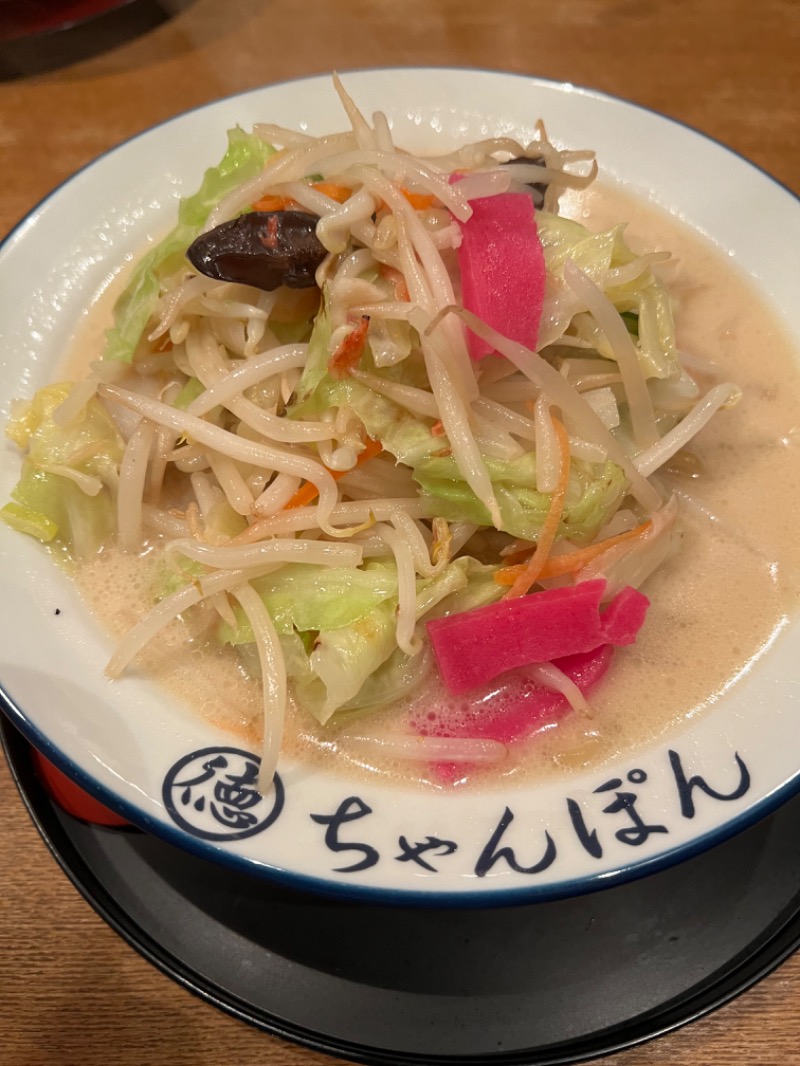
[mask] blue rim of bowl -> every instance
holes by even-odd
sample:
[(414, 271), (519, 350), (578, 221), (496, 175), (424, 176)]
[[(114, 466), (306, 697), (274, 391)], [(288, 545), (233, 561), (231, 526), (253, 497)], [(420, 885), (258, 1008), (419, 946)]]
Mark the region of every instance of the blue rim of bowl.
[[(0, 709), (34, 747), (89, 794), (145, 832), (149, 832), (188, 852), (242, 874), (269, 878), (300, 891), (365, 902), (401, 906), (478, 908), (517, 905), (579, 896), (641, 879), (706, 851), (763, 820), (800, 790), (800, 771), (738, 815), (687, 842), (653, 856), (605, 872), (543, 885), (527, 885), (517, 888), (453, 891), (424, 891), (351, 884), (301, 874), (229, 852), (202, 841), (150, 815), (103, 785), (54, 745), (5, 691), (0, 680)], [(635, 102), (585, 86), (516, 72), (464, 67), (412, 67), (358, 68), (340, 71), (340, 76), (418, 72), (422, 75), (450, 72), (491, 77), (512, 78), (636, 110), (679, 127), (711, 144), (753, 170), (786, 193), (800, 206), (800, 196), (762, 167), (715, 138), (685, 122)], [(28, 224), (33, 224), (40, 211), (66, 187), (99, 162), (158, 129), (224, 102), (257, 95), (274, 88), (315, 81), (321, 83), (329, 76), (322, 74), (284, 80), (212, 100), (170, 117), (112, 146), (68, 176), (45, 196), (0, 240), (0, 254)]]

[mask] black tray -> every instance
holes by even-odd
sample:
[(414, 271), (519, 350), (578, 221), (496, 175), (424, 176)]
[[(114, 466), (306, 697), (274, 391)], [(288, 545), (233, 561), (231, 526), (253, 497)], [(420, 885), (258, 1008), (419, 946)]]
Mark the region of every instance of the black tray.
[(3, 746), (25, 804), (52, 853), (83, 896), (141, 954), (187, 988), (234, 1016), (286, 1039), (357, 1062), (376, 1064), (556, 1064), (576, 1062), (631, 1046), (682, 1025), (728, 1001), (777, 966), (800, 944), (800, 796), (738, 836), (684, 863), (644, 879), (577, 898), (490, 910), (438, 910), (369, 905), (307, 895), (214, 865), (137, 830), (109, 830), (78, 822), (52, 803), (36, 778), (28, 744), (0, 715)]

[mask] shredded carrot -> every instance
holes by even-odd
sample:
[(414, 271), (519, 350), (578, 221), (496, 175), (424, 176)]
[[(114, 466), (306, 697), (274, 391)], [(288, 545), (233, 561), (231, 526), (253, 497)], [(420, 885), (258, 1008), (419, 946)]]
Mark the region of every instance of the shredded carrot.
[(265, 212), (279, 211), (297, 207), (296, 201), (287, 197), (271, 195), (265, 195), (252, 205), (254, 211)]
[[(268, 212), (292, 209), (305, 210), (292, 198), (283, 196), (266, 194), (252, 205), (254, 211)], [(320, 182), (310, 185), (313, 189), (340, 203), (344, 203), (352, 194), (352, 189), (346, 186), (330, 182)]]
[(363, 353), (370, 319), (368, 315), (363, 315), (356, 326), (346, 335), (329, 359), (328, 370), (332, 377), (336, 379), (341, 379), (347, 376), (351, 370), (357, 366)]
[[(347, 186), (332, 182), (322, 181), (311, 184), (311, 188), (340, 203), (345, 203), (353, 194), (353, 189)], [(267, 194), (252, 205), (254, 210), (261, 211), (275, 211), (299, 207), (296, 201), (288, 197)], [(436, 203), (436, 197), (430, 194), (417, 193), (402, 187), (400, 192), (413, 209), (422, 211), (428, 209)], [(387, 206), (381, 200), (377, 207)]]
[(438, 420), (432, 424), (430, 432), (432, 436), (445, 436), (445, 430), (442, 421)]
[[(304, 506), (313, 501), (318, 496), (318, 488), (310, 482), (305, 482), (290, 499), (285, 506), (286, 510)], [(380, 453), (382, 449), (381, 443), (368, 437), (365, 441), (365, 447), (358, 456), (355, 466), (359, 466)], [(338, 480), (350, 471), (340, 471), (328, 470), (334, 479)]]
[[(610, 549), (622, 543), (635, 540), (649, 531), (653, 525), (649, 520), (634, 528), (583, 548), (575, 550), (565, 555), (550, 556), (539, 574), (539, 578), (544, 579), (556, 577), (577, 572)], [(502, 568), (495, 573), (494, 578), (497, 583), (503, 585), (513, 585), (515, 580), (525, 569), (525, 564), (517, 564)]]
[[(399, 191), (414, 210), (420, 211), (429, 209), (436, 204), (437, 200), (435, 196), (431, 194), (417, 193), (407, 189), (402, 186)], [(388, 204), (382, 199), (377, 199), (376, 204), (376, 211), (391, 210)]]
[(340, 203), (346, 202), (351, 196), (353, 191), (350, 187), (335, 183), (322, 181), (317, 183), (312, 184), (312, 188), (319, 192)]
[(527, 563), (523, 565), (505, 597), (514, 598), (525, 595), (540, 577), (556, 538), (559, 524), (563, 514), (565, 498), (569, 483), (570, 465), (569, 439), (566, 429), (559, 419), (553, 417), (553, 424), (560, 447), (560, 458), (558, 482), (551, 496), (550, 505), (537, 541), (536, 549)]
[(416, 210), (426, 210), (432, 207), (436, 202), (436, 197), (430, 194), (416, 193), (402, 187), (400, 191), (412, 208)]

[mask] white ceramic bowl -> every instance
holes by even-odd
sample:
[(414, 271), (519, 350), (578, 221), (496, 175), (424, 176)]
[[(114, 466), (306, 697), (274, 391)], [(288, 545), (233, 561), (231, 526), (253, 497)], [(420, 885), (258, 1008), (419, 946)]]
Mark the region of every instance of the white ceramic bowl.
[[(321, 773), (281, 762), (277, 791), (262, 800), (248, 788), (248, 755), (232, 737), (208, 726), (143, 679), (109, 683), (102, 676), (111, 646), (70, 585), (37, 543), (0, 525), (0, 679), (7, 712), (33, 743), (83, 786), (132, 822), (211, 859), (309, 888), (407, 902), (477, 905), (572, 894), (644, 874), (710, 846), (769, 812), (800, 787), (797, 672), (800, 626), (789, 625), (757, 664), (706, 714), (666, 739), (600, 769), (541, 784), (436, 793), (339, 776), (335, 765)], [(557, 141), (596, 149), (606, 179), (623, 180), (700, 231), (744, 264), (800, 347), (800, 205), (794, 196), (751, 164), (692, 130), (644, 109), (584, 89), (506, 74), (475, 71), (406, 69), (348, 73), (345, 85), (366, 113), (388, 111), (399, 143), (414, 148), (506, 131), (524, 137), (540, 115)], [(8, 237), (0, 252), (0, 391), (5, 419), (11, 396), (30, 395), (55, 375), (74, 332), (110, 275), (170, 225), (178, 195), (193, 191), (203, 170), (223, 154), (226, 128), (268, 120), (318, 133), (343, 128), (343, 115), (328, 78), (311, 78), (249, 92), (179, 116), (107, 153), (56, 190)], [(635, 844), (616, 832), (627, 823), (604, 812), (610, 796), (597, 788), (616, 777), (620, 790), (643, 797), (649, 821), (665, 829)], [(18, 473), (18, 455), (6, 444), (0, 457), (0, 497), (6, 499)], [(408, 853), (431, 837), (450, 844), (418, 853), (425, 865)], [(778, 255), (764, 234), (777, 234), (789, 254)]]

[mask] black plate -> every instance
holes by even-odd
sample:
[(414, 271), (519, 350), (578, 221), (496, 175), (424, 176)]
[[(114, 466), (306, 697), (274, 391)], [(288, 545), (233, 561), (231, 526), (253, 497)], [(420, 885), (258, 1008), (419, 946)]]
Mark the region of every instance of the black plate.
[(20, 791), (38, 829), (66, 873), (92, 906), (141, 954), (187, 988), (238, 1018), (289, 1040), (357, 1062), (377, 1064), (556, 1064), (576, 1062), (624, 1048), (678, 1027), (723, 1004), (777, 966), (800, 944), (800, 796), (740, 835), (695, 858), (644, 879), (577, 898), (492, 910), (437, 910), (368, 905), (303, 894), (217, 866), (140, 831), (103, 829), (71, 819), (49, 800), (35, 774), (27, 742), (0, 716), (3, 745)]

